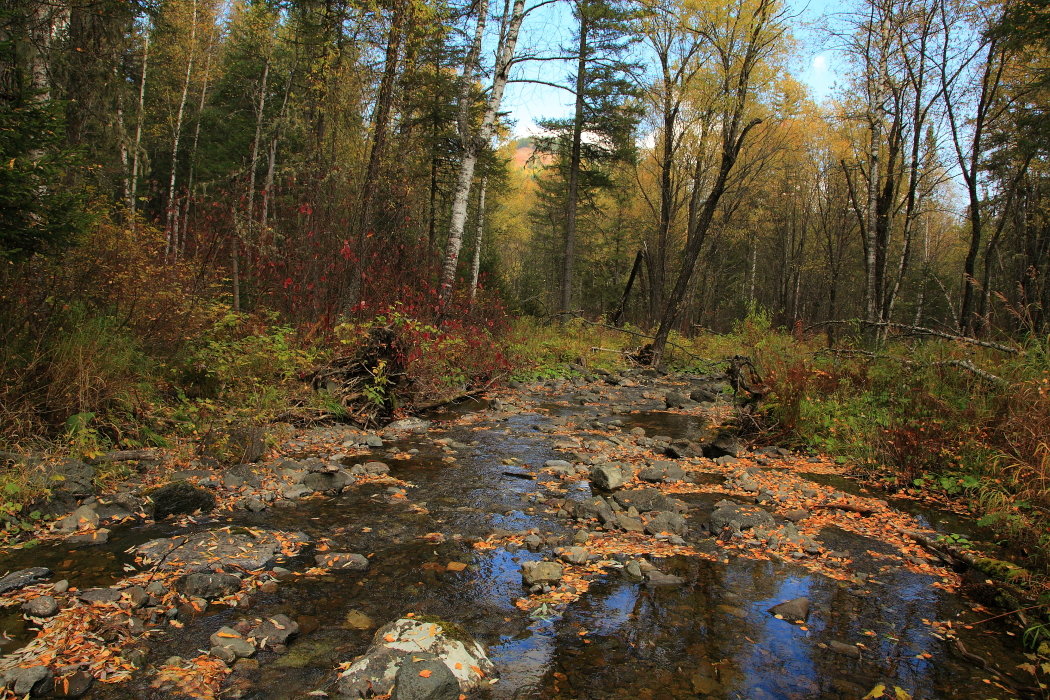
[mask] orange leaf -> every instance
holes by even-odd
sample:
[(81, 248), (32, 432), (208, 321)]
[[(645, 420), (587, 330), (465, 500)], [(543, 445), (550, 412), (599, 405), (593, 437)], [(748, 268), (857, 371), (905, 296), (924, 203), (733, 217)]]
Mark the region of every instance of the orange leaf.
[(425, 669), (420, 671), (418, 675), (424, 678), (428, 678), (432, 675), (432, 671), (428, 669)]

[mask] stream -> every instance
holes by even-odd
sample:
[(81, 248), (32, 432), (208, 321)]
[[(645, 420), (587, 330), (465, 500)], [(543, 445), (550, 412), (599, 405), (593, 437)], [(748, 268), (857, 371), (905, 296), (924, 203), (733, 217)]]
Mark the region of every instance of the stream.
[[(581, 524), (556, 512), (592, 496), (586, 475), (566, 479), (541, 468), (547, 460), (577, 460), (569, 446), (574, 433), (587, 431), (583, 440), (608, 441), (640, 427), (646, 434), (700, 440), (710, 437), (712, 418), (700, 407), (684, 413), (664, 411), (663, 393), (691, 380), (635, 377), (617, 387), (598, 382), (581, 387), (558, 380), (503, 394), (499, 407), (476, 401), (432, 413), (433, 427), (426, 433), (404, 436), (368, 453), (354, 452), (347, 464), (379, 459), (390, 466), (390, 475), (410, 486), (377, 482), (352, 486), (336, 497), (307, 499), (257, 512), (237, 510), (180, 527), (165, 523), (116, 526), (104, 546), (74, 549), (55, 541), (3, 556), (3, 571), (43, 565), (81, 589), (117, 583), (134, 559), (128, 549), (153, 538), (229, 525), (299, 531), (335, 550), (367, 553), (371, 565), (364, 571), (335, 571), (282, 579), (278, 587), (252, 595), (250, 609), (212, 605), (182, 626), (150, 635), (146, 667), (125, 684), (97, 683), (86, 697), (105, 699), (172, 697), (153, 688), (148, 668), (173, 655), (191, 657), (208, 649), (208, 636), (244, 616), (288, 615), (299, 623), (300, 634), (282, 654), (264, 650), (227, 679), (222, 696), (259, 699), (298, 698), (320, 690), (333, 694), (334, 668), (364, 652), (378, 627), (407, 613), (432, 615), (458, 623), (486, 647), (497, 671), (496, 681), (475, 697), (498, 699), (551, 698), (862, 698), (879, 683), (903, 688), (915, 698), (1014, 697), (996, 675), (962, 655), (934, 621), (946, 621), (971, 654), (990, 660), (1007, 673), (1024, 661), (1019, 642), (995, 621), (966, 627), (997, 612), (973, 612), (974, 602), (934, 585), (939, 576), (888, 562), (896, 554), (888, 544), (830, 525), (819, 531), (822, 548), (851, 552), (847, 577), (832, 578), (780, 555), (763, 559), (723, 545), (700, 527), (724, 492), (689, 492), (679, 496), (688, 506), (686, 543), (709, 556), (651, 558), (661, 571), (684, 578), (683, 585), (650, 587), (628, 579), (615, 565), (595, 576), (589, 589), (567, 605), (536, 611), (514, 605), (524, 595), (520, 564), (550, 556), (555, 544), (569, 544)], [(353, 429), (328, 425), (307, 432), (281, 447), (286, 456), (329, 456)], [(8, 654), (33, 636), (17, 608), (6, 608), (0, 618)], [(803, 626), (768, 613), (777, 603), (803, 596), (813, 610)], [(955, 518), (910, 502), (908, 516), (933, 529), (961, 527)], [(815, 474), (812, 481), (848, 493), (863, 493), (845, 477)], [(498, 538), (529, 531), (545, 540), (534, 552)], [(310, 568), (315, 550), (309, 547), (284, 567), (298, 572)], [(693, 484), (721, 484), (722, 471), (704, 468), (694, 475)], [(646, 446), (609, 444), (663, 460)], [(496, 534), (495, 547), (474, 546)], [(776, 471), (775, 458), (769, 458), (766, 472)]]

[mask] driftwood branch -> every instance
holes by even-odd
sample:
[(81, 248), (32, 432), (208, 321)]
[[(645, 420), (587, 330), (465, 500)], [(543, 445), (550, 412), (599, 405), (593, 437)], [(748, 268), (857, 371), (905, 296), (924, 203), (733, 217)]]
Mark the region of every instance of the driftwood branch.
[(969, 360), (946, 360), (929, 363), (921, 363), (907, 358), (886, 354), (880, 354), (865, 350), (849, 349), (825, 348), (815, 354), (825, 354), (852, 357), (863, 357), (874, 360), (888, 360), (897, 362), (907, 367), (920, 368), (944, 366), (950, 366), (962, 369), (985, 381), (1000, 385), (1007, 385), (1008, 381), (999, 376), (978, 368)]
[(892, 322), (875, 322), (856, 319), (852, 320), (831, 320), (818, 322), (807, 326), (805, 330), (810, 330), (818, 327), (830, 325), (857, 324), (873, 327), (882, 327), (894, 329), (910, 334), (932, 336), (991, 349), (1010, 354), (1024, 354), (1022, 350), (1018, 348), (966, 336), (962, 336), (924, 327)]

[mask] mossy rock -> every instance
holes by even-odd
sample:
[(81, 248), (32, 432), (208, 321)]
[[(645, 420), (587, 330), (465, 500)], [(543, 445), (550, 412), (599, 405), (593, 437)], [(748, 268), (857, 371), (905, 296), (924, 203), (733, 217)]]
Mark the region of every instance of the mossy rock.
[(453, 640), (466, 644), (476, 643), (474, 639), (464, 628), (457, 624), (436, 616), (430, 615), (420, 615), (416, 614), (412, 619), (426, 623), (435, 624), (439, 626), (447, 637)]
[(977, 569), (995, 579), (1017, 584), (1024, 583), (1031, 579), (1032, 575), (1029, 571), (1015, 564), (1001, 560), (985, 557), (978, 557), (974, 559), (974, 565)]

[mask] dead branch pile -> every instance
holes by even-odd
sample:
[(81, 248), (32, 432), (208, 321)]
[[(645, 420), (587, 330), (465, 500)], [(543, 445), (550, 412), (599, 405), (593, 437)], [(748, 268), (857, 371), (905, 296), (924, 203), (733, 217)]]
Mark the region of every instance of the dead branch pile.
[(394, 330), (388, 327), (373, 328), (367, 340), (354, 354), (337, 357), (312, 372), (307, 378), (314, 390), (325, 391), (342, 405), (348, 419), (363, 426), (375, 425), (390, 417), (396, 408), (410, 399), (411, 387), (401, 359), (404, 355)]

